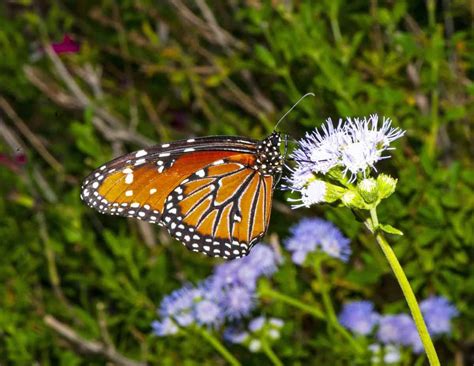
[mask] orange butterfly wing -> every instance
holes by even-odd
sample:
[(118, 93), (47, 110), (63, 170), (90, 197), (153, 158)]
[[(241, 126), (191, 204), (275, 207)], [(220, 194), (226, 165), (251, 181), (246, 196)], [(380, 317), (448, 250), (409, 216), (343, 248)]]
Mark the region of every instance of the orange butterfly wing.
[(81, 197), (86, 204), (102, 213), (127, 217), (133, 217), (155, 223), (159, 221), (162, 214), (165, 200), (170, 192), (184, 179), (207, 164), (234, 154), (236, 152), (226, 151), (204, 151), (196, 152), (192, 155), (184, 154), (176, 158), (168, 159), (167, 153), (158, 154), (158, 158), (148, 161), (142, 156), (144, 149), (138, 152), (126, 155), (99, 168), (93, 172), (85, 179), (82, 189)]
[(255, 169), (255, 156), (250, 154), (238, 154), (217, 161), (194, 173), (178, 185), (167, 198), (164, 214), (162, 220), (172, 236), (179, 240), (189, 249), (196, 252), (202, 252), (210, 256), (222, 257), (228, 259), (238, 258), (247, 254), (255, 243), (264, 236), (269, 223), (273, 190), (273, 179), (271, 175), (265, 176)]
[(84, 181), (81, 191), (81, 197), (87, 205), (104, 214), (132, 217), (166, 226), (171, 235), (183, 243), (188, 249), (209, 255), (231, 259), (247, 255), (250, 249), (265, 233), (268, 228), (275, 175), (281, 174), (282, 158), (279, 152), (280, 134), (274, 133), (264, 140), (259, 141), (238, 137), (209, 137), (178, 141), (125, 155), (109, 162), (92, 172)]

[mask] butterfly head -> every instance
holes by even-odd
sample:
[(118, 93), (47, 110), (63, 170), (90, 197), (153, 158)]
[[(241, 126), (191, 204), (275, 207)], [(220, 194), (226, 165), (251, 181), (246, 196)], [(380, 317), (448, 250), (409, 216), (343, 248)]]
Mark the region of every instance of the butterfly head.
[(281, 173), (284, 162), (284, 159), (280, 151), (280, 147), (282, 140), (280, 132), (273, 132), (272, 134), (257, 144), (257, 164), (258, 170), (262, 173), (266, 175), (273, 175)]

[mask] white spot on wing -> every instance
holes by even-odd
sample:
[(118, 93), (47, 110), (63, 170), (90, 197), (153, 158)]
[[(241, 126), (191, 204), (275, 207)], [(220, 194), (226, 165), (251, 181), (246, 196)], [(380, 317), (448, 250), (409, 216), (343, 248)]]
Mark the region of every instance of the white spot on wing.
[(201, 170), (197, 171), (195, 174), (199, 177), (203, 177), (205, 176), (205, 172), (202, 168)]
[(125, 195), (128, 196), (128, 197), (133, 195), (133, 190), (129, 190), (125, 192)]
[(131, 184), (133, 181), (134, 177), (133, 173), (129, 173), (131, 174), (127, 174), (125, 179), (125, 183), (127, 184)]
[(147, 155), (147, 152), (145, 150), (142, 150), (138, 151), (135, 155), (136, 159), (137, 158)]

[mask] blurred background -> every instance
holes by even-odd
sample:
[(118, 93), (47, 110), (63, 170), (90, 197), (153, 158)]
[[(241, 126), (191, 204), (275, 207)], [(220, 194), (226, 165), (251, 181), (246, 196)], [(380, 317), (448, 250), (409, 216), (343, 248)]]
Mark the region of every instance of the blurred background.
[[(195, 283), (209, 276), (220, 261), (191, 253), (171, 239), (161, 228), (141, 222), (101, 215), (85, 206), (79, 199), (80, 182), (91, 170), (114, 157), (152, 144), (197, 136), (223, 134), (262, 138), (271, 133), (277, 120), (307, 91), (317, 95), (304, 101), (282, 123), (280, 128), (297, 140), (329, 117), (365, 116), (374, 113), (392, 118), (393, 124), (407, 130), (406, 136), (396, 142), (392, 157), (376, 167), (399, 178), (398, 191), (380, 207), (380, 219), (402, 230), (405, 236), (389, 238), (419, 299), (433, 294), (447, 297), (459, 311), (450, 334), (435, 341), (443, 365), (471, 365), (474, 361), (474, 232), (474, 172), (472, 168), (474, 99), (474, 2), (470, 0), (385, 1), (377, 0), (268, 1), (144, 0), (53, 1), (7, 0), (0, 7), (0, 363), (21, 365), (150, 364), (223, 365), (227, 362), (202, 338), (192, 334), (158, 338), (150, 328), (161, 299), (187, 282)], [(403, 296), (380, 250), (350, 211), (326, 206), (291, 211), (285, 192), (277, 191), (267, 240), (286, 258), (267, 285), (317, 307), (319, 290), (307, 269), (295, 267), (281, 245), (291, 225), (304, 217), (317, 216), (334, 222), (351, 241), (352, 255), (348, 263), (329, 261), (324, 269), (336, 310), (350, 299), (369, 299), (381, 313), (408, 311)], [(284, 364), (369, 364), (371, 357), (356, 361), (338, 335), (329, 335), (324, 324), (282, 303), (261, 296), (255, 314), (265, 313), (286, 321), (274, 350)], [(222, 340), (231, 353), (245, 365), (271, 364), (268, 357)], [(425, 364), (425, 358), (408, 355), (402, 364)], [(221, 339), (222, 329), (212, 329), (216, 338)]]

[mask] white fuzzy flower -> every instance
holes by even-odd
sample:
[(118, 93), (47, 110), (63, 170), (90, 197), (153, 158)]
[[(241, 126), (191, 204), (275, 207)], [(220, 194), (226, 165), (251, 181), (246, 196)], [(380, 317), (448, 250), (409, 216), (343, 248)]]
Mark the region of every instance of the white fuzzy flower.
[(298, 163), (300, 167), (304, 167), (311, 168), (310, 171), (324, 174), (337, 165), (339, 161), (339, 145), (344, 141), (345, 133), (341, 126), (341, 122), (337, 127), (334, 127), (332, 120), (328, 119), (321, 127), (321, 131), (317, 130), (311, 133), (306, 133), (305, 138), (299, 141), (300, 147), (291, 155)]
[(314, 204), (320, 203), (325, 201), (326, 189), (327, 184), (321, 180), (315, 180), (311, 182), (307, 185), (308, 186), (298, 189), (301, 194), (301, 199), (289, 199), (289, 201), (298, 202), (302, 202), (298, 204), (292, 205), (292, 208), (309, 207)]
[(309, 172), (324, 174), (336, 167), (340, 167), (344, 174), (350, 174), (350, 180), (354, 181), (360, 173), (365, 177), (369, 169), (375, 169), (376, 162), (389, 157), (381, 155), (387, 150), (391, 150), (390, 143), (404, 135), (405, 131), (391, 126), (391, 120), (384, 117), (380, 127), (378, 121), (378, 116), (374, 114), (367, 118), (349, 118), (343, 123), (341, 119), (336, 128), (330, 119), (318, 130), (307, 134), (299, 143), (299, 148), (291, 155), (298, 164), (293, 175), (289, 180), (290, 186), (297, 190), (304, 186), (303, 180), (305, 176), (303, 172), (309, 177)]

